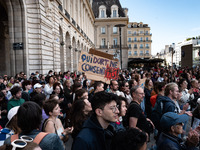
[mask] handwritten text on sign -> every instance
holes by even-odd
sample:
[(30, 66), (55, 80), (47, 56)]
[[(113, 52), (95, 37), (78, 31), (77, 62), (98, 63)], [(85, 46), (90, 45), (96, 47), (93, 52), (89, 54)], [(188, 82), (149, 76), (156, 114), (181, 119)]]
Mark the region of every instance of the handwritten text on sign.
[(105, 83), (105, 80), (116, 79), (117, 79), (119, 71), (119, 65), (118, 61), (112, 60), (102, 57), (96, 55), (92, 55), (85, 52), (82, 52), (80, 57), (79, 64), (79, 71), (87, 73), (88, 79), (104, 81)]

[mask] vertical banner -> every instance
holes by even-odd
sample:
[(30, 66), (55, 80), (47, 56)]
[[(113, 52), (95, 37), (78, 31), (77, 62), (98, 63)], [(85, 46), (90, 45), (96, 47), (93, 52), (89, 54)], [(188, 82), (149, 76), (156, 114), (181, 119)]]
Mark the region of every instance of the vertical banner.
[(115, 60), (113, 60), (103, 57), (85, 52), (82, 51), (80, 56), (78, 68), (78, 71), (83, 72), (86, 74), (87, 78), (92, 80), (105, 82), (105, 83), (109, 84), (111, 79), (115, 79), (116, 80), (118, 79), (119, 69), (119, 62)]

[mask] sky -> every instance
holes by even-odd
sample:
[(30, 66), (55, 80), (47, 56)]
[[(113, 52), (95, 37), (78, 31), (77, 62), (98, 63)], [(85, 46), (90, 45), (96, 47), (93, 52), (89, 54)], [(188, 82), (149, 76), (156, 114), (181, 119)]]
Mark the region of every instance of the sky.
[(165, 45), (169, 45), (175, 43), (181, 42), (188, 38), (193, 37), (200, 36), (200, 0), (120, 0), (121, 6), (128, 9), (129, 22), (143, 22), (144, 24), (148, 24), (151, 30), (152, 36), (152, 54), (154, 55), (158, 52), (165, 48)]

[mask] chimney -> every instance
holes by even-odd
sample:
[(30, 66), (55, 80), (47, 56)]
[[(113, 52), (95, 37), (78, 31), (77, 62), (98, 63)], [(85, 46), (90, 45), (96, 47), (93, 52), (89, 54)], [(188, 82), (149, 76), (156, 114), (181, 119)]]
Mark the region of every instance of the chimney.
[(123, 8), (125, 16), (126, 17), (128, 17), (128, 8)]

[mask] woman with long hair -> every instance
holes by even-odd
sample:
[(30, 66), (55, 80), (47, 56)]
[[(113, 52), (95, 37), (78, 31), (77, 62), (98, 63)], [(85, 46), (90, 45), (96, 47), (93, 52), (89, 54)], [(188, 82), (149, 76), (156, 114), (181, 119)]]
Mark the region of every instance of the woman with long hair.
[(82, 98), (87, 99), (88, 99), (88, 92), (84, 89), (80, 89), (75, 92), (75, 97), (74, 101), (76, 101)]
[(73, 133), (72, 131), (72, 136), (74, 140), (75, 138), (78, 134), (82, 128), (84, 121), (88, 119), (91, 115), (92, 107), (91, 108), (91, 103), (86, 99), (81, 99), (79, 100), (74, 102), (72, 106), (71, 113), (71, 124), (74, 128)]
[(86, 78), (83, 82), (83, 87), (87, 92), (89, 89), (89, 82)]
[(123, 125), (122, 120), (123, 122), (122, 118), (126, 115), (127, 108), (127, 105), (128, 103), (126, 98), (121, 96), (118, 96), (117, 99), (117, 105), (119, 110), (118, 119), (117, 119), (118, 121), (114, 123), (111, 123), (112, 127), (113, 126), (115, 131), (117, 132), (125, 130), (125, 127)]

